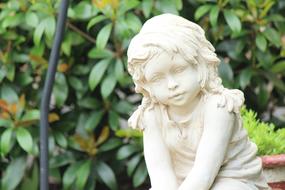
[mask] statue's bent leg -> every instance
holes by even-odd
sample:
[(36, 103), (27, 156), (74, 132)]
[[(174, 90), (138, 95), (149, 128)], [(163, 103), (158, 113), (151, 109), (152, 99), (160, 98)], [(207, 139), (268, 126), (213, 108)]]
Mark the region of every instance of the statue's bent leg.
[(219, 178), (217, 179), (216, 179), (210, 190), (258, 190), (258, 188), (253, 185), (249, 185), (238, 180), (229, 178)]

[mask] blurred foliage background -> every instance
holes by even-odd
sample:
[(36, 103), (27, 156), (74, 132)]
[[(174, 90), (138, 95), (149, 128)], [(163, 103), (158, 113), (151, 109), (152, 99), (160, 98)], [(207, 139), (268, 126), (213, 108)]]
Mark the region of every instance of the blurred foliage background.
[[(213, 43), (221, 60), (219, 71), (226, 87), (242, 89), (245, 94), (247, 107), (253, 109), (265, 121), (273, 122), (277, 128), (285, 126), (284, 106), (285, 82), (285, 1), (269, 0), (196, 0), (88, 0), (74, 0), (70, 3), (65, 35), (62, 46), (50, 108), (51, 112), (49, 116), (50, 126), (49, 149), (50, 185), (52, 189), (122, 189), (145, 189), (149, 184), (142, 151), (141, 133), (127, 129), (126, 122), (130, 114), (139, 103), (141, 97), (135, 94), (130, 76), (126, 73), (126, 51), (130, 40), (140, 29), (144, 21), (152, 16), (167, 12), (181, 15), (190, 20), (198, 23), (205, 29), (208, 39)], [(0, 150), (1, 157), (0, 166), (1, 189), (6, 190), (14, 189), (27, 190), (38, 190), (39, 168), (38, 162), (39, 152), (39, 104), (48, 63), (48, 59), (55, 31), (56, 19), (60, 0), (2, 0), (0, 4)], [(249, 115), (244, 117), (255, 119), (256, 115)], [(271, 137), (269, 141), (273, 141), (276, 137)]]

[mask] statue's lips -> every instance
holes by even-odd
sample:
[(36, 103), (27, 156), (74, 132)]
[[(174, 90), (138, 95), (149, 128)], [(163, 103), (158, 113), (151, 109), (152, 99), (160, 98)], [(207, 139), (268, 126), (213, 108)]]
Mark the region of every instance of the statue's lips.
[(181, 97), (184, 93), (185, 92), (179, 92), (181, 93), (177, 93), (169, 97), (172, 99), (177, 99)]

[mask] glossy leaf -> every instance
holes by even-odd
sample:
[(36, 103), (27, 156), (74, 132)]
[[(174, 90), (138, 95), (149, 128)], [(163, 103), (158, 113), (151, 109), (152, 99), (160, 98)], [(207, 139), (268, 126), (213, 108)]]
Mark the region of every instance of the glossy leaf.
[(1, 189), (10, 190), (12, 190), (16, 188), (22, 179), (23, 178), (26, 166), (26, 159), (23, 157), (19, 157), (14, 159), (13, 159), (8, 166), (1, 180)]
[(257, 46), (261, 51), (265, 51), (267, 46), (267, 42), (264, 36), (260, 34), (258, 34), (256, 38), (255, 42)]
[(213, 27), (215, 27), (217, 25), (219, 13), (219, 8), (216, 4), (216, 6), (211, 7), (210, 13), (209, 18), (210, 16), (210, 22)]
[(102, 60), (96, 64), (95, 65), (92, 69), (90, 74), (89, 77), (89, 86), (91, 90), (94, 90), (101, 80), (101, 79), (107, 68), (110, 62), (110, 60), (109, 59), (106, 59)]
[(108, 24), (102, 28), (99, 32), (96, 39), (96, 47), (99, 49), (104, 49), (110, 36), (112, 28), (112, 24)]
[(127, 162), (127, 170), (128, 176), (131, 176), (134, 172), (137, 167), (138, 167), (139, 163), (142, 159), (142, 155), (138, 154), (139, 155), (136, 155), (130, 159), (131, 160)]
[(81, 162), (77, 162), (73, 164), (72, 164), (68, 167), (64, 173), (63, 178), (63, 189), (65, 190), (70, 189), (71, 186), (75, 180), (77, 175), (77, 172), (81, 164), (79, 163)]
[(16, 130), (16, 138), (19, 144), (22, 148), (23, 149), (27, 152), (31, 154), (33, 153), (33, 140), (31, 135), (29, 131), (26, 129), (22, 127), (21, 127)]
[(88, 178), (90, 172), (91, 166), (91, 160), (86, 160), (79, 168), (76, 173), (77, 177), (75, 187), (76, 185), (76, 189), (80, 190), (83, 189), (86, 184), (86, 182)]
[(26, 24), (27, 24), (32, 27), (36, 27), (38, 25), (39, 21), (39, 19), (36, 13), (32, 12), (28, 12), (28, 14), (27, 12), (25, 16)]
[(35, 45), (39, 46), (40, 43), (45, 29), (45, 23), (43, 21), (36, 27), (36, 31), (35, 29), (33, 40)]
[(101, 111), (96, 111), (92, 113), (88, 118), (85, 124), (84, 128), (89, 131), (94, 130), (97, 126), (101, 120), (103, 115), (103, 112)]
[(225, 19), (227, 23), (233, 32), (237, 33), (241, 31), (241, 24), (240, 20), (234, 12), (230, 10), (224, 10), (224, 13)]
[(138, 149), (139, 148), (133, 145), (126, 145), (122, 147), (118, 150), (117, 157), (117, 159), (121, 160), (126, 158), (130, 156), (136, 152), (141, 151)]
[(115, 175), (112, 169), (105, 163), (101, 161), (96, 163), (96, 167), (95, 168), (102, 181), (104, 182), (106, 186), (110, 188), (112, 190), (117, 190), (118, 188), (118, 186)]
[(55, 31), (56, 25), (55, 18), (53, 17), (49, 17), (47, 18), (43, 21), (45, 26), (45, 35), (46, 35), (48, 39), (53, 39), (53, 38)]
[(108, 141), (101, 145), (99, 151), (104, 152), (104, 151), (108, 151), (112, 150), (116, 148), (122, 144), (121, 140), (113, 138), (109, 139)]
[(276, 63), (271, 67), (271, 71), (275, 73), (284, 73), (285, 71), (285, 61), (280, 61)]
[(277, 47), (280, 47), (281, 43), (280, 39), (281, 39), (279, 32), (272, 28), (265, 28), (267, 29), (263, 32), (266, 38)]
[(108, 117), (108, 121), (110, 126), (112, 130), (117, 130), (119, 127), (119, 116), (116, 112), (112, 111), (110, 111)]
[(145, 180), (147, 176), (147, 170), (144, 162), (141, 162), (136, 171), (135, 172), (133, 179), (133, 183), (134, 187), (137, 187), (141, 185)]
[(11, 143), (13, 132), (12, 128), (10, 128), (6, 129), (2, 134), (1, 137), (0, 146), (1, 150), (0, 153), (4, 156), (10, 151), (11, 147)]
[(14, 103), (18, 101), (19, 98), (18, 97), (17, 93), (12, 87), (5, 84), (1, 85), (1, 98), (5, 100), (10, 103)]
[(104, 49), (102, 49), (94, 48), (90, 50), (88, 54), (88, 57), (91, 58), (97, 59), (100, 58), (110, 58), (114, 55), (113, 54), (110, 50)]
[(249, 85), (253, 72), (252, 74), (252, 70), (248, 69), (245, 70), (243, 70), (240, 75), (240, 85), (242, 89), (246, 89), (244, 88)]
[(109, 75), (102, 81), (101, 90), (101, 94), (105, 100), (110, 94), (111, 94), (115, 86), (117, 81), (116, 80), (115, 76), (113, 75)]
[(89, 21), (87, 26), (87, 30), (91, 30), (89, 29), (98, 23), (107, 19), (107, 17), (103, 15), (99, 15), (93, 18)]
[(196, 21), (197, 20), (198, 20), (203, 16), (210, 10), (212, 6), (207, 4), (206, 5), (200, 6), (199, 7), (196, 11), (194, 16)]
[(144, 16), (147, 18), (150, 16), (152, 10), (152, 6), (153, 6), (152, 0), (146, 0), (142, 1), (142, 8)]
[(61, 107), (64, 104), (68, 96), (68, 87), (65, 75), (61, 73), (57, 73), (55, 79), (55, 83), (53, 89), (53, 94), (55, 98), (57, 107)]

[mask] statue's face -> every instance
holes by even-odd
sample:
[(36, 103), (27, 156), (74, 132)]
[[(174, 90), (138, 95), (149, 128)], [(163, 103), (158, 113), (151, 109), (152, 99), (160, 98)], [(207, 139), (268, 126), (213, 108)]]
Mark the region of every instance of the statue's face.
[(145, 70), (146, 87), (151, 93), (159, 102), (169, 106), (185, 106), (196, 98), (200, 91), (200, 85), (198, 81), (198, 73), (191, 63), (186, 62), (179, 54), (174, 54), (163, 52), (157, 56), (153, 57), (146, 65)]

